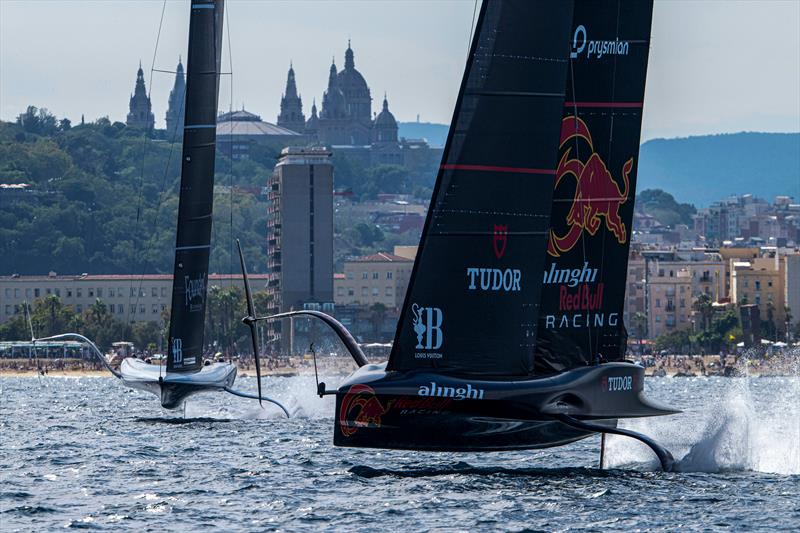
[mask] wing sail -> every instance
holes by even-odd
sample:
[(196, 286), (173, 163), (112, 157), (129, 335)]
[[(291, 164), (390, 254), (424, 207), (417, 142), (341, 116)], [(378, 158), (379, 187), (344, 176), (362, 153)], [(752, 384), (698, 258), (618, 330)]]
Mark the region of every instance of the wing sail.
[(187, 81), (179, 206), (169, 336), (167, 367), (168, 372), (181, 372), (196, 371), (202, 367), (204, 327), (212, 218), (216, 127), (224, 0), (208, 0), (201, 3), (192, 4), (190, 17), (189, 50), (187, 65)]
[(570, 62), (559, 139), (559, 152), (541, 300), (535, 368), (537, 374), (551, 374), (600, 361), (618, 361), (624, 356), (626, 336), (622, 319), (635, 192), (643, 104), (649, 48), (652, 12), (652, 0), (594, 0), (576, 1), (570, 43)]
[(388, 370), (433, 369), (454, 373), (506, 376), (527, 375), (532, 369), (544, 257), (547, 241), (568, 61), (572, 2), (536, 0), (483, 1), (435, 188), (388, 365)]

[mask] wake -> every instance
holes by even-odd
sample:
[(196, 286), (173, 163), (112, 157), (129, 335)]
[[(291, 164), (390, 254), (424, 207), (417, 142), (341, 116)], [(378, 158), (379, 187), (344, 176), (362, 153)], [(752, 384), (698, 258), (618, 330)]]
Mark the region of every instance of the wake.
[[(628, 420), (622, 421), (621, 426), (648, 434), (671, 450), (676, 459), (675, 472), (716, 472), (749, 471), (787, 475), (800, 475), (800, 377), (796, 376), (785, 378), (733, 378), (725, 380), (721, 394), (703, 398), (704, 402), (679, 415), (661, 418)], [(643, 467), (649, 469), (659, 468), (650, 451), (638, 442), (616, 436), (607, 436), (606, 468)]]

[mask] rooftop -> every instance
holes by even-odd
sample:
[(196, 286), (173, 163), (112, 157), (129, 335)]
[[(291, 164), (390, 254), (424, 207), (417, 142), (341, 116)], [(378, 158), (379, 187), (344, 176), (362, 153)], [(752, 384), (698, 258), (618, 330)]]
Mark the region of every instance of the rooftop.
[(246, 136), (250, 135), (261, 136), (265, 135), (272, 136), (288, 136), (299, 137), (302, 135), (293, 131), (262, 120), (260, 116), (243, 109), (218, 115), (217, 124), (217, 136), (232, 135), (239, 135)]
[(351, 260), (353, 262), (413, 262), (413, 260), (408, 258), (396, 255), (386, 252), (379, 252), (379, 253), (358, 257)]

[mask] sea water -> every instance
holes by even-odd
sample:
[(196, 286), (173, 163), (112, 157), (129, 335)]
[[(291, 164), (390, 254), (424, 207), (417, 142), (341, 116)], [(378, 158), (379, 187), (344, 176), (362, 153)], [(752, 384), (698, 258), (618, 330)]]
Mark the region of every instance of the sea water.
[[(647, 433), (668, 447), (677, 459), (677, 472), (661, 473), (651, 452), (633, 439), (614, 436), (607, 437), (604, 470), (598, 469), (600, 440), (597, 436), (564, 447), (533, 451), (484, 453), (431, 453), (338, 448), (332, 446), (333, 397), (316, 398), (313, 377), (264, 378), (264, 391), (284, 402), (293, 416), (287, 420), (276, 407), (222, 394), (208, 394), (189, 401), (185, 411), (162, 411), (154, 396), (125, 388), (114, 378), (0, 378), (0, 531), (39, 531), (74, 528), (114, 531), (267, 531), (271, 530), (412, 531), (528, 531), (607, 530), (702, 531), (729, 530), (798, 531), (800, 524), (800, 380), (796, 377), (752, 378), (655, 378), (645, 380), (648, 396), (684, 410), (680, 415), (622, 423), (626, 427)], [(253, 378), (239, 378), (239, 388), (255, 389)], [(338, 378), (325, 379), (331, 387)]]

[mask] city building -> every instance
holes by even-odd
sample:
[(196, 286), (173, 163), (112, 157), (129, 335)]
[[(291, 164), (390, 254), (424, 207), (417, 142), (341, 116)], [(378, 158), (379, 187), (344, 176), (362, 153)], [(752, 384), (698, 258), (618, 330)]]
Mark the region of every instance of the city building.
[[(53, 295), (78, 313), (82, 313), (98, 300), (106, 304), (110, 313), (120, 320), (128, 322), (160, 321), (162, 312), (170, 305), (172, 292), (172, 275), (147, 274), (142, 276), (128, 275), (109, 275), (85, 274), (74, 276), (51, 273), (46, 276), (0, 276), (0, 324), (22, 311), (25, 302), (35, 306), (35, 301)], [(209, 274), (207, 284), (225, 287), (232, 285), (242, 287), (241, 274), (229, 275)], [(252, 289), (256, 291), (265, 289), (269, 276), (265, 274), (254, 274), (250, 276)]]
[(259, 115), (241, 109), (236, 111), (219, 114), (217, 121), (217, 132), (216, 139), (218, 151), (221, 155), (229, 156), (236, 160), (249, 159), (251, 155), (251, 151), (255, 145), (270, 147), (277, 152), (287, 145), (302, 145), (306, 143), (306, 137), (296, 132), (274, 124), (263, 121)]
[(687, 269), (682, 268), (678, 270), (670, 270), (658, 269), (656, 276), (648, 276), (648, 332), (650, 337), (654, 338), (676, 330), (693, 329), (691, 319), (693, 298), (692, 293), (692, 273)]
[(705, 244), (718, 246), (739, 240), (745, 243), (764, 244), (775, 246), (797, 245), (800, 238), (800, 204), (795, 203), (790, 196), (777, 196), (772, 204), (751, 194), (732, 196), (707, 207), (699, 209), (694, 217), (694, 228)]
[(185, 114), (185, 98), (186, 86), (184, 68), (180, 59), (176, 69), (174, 85), (170, 93), (168, 104), (168, 109), (165, 117), (167, 134), (169, 139), (182, 137), (183, 133)]
[(771, 322), (778, 332), (785, 332), (785, 295), (784, 284), (786, 277), (786, 257), (773, 251), (756, 258), (745, 261), (732, 261), (730, 275), (731, 301), (740, 305), (751, 304), (758, 306), (762, 326)]
[(129, 111), (126, 121), (127, 126), (137, 128), (148, 130), (152, 130), (154, 126), (154, 115), (152, 112), (151, 100), (147, 93), (145, 85), (143, 71), (140, 63), (135, 84), (134, 93), (131, 95), (129, 103)]
[(785, 256), (785, 272), (784, 287), (785, 293), (784, 300), (785, 304), (788, 308), (790, 317), (789, 324), (790, 328), (796, 328), (800, 322), (800, 253), (794, 253)]
[[(267, 223), (268, 291), (272, 298), (268, 314), (300, 309), (319, 309), (332, 312), (334, 299), (333, 282), (333, 168), (330, 151), (323, 148), (302, 148), (288, 147), (283, 150), (269, 182), (270, 204)], [(295, 338), (294, 321), (286, 321), (290, 324), (285, 336), (281, 322), (270, 323), (270, 341), (274, 350), (282, 352), (293, 351), (295, 346), (305, 349), (308, 345)]]
[(352, 259), (344, 263), (344, 272), (337, 275), (334, 281), (334, 300), (338, 309), (341, 305), (352, 305), (371, 306), (377, 303), (384, 305), (388, 309), (397, 309), (402, 306), (414, 262), (413, 258), (404, 257), (386, 252), (381, 252), (374, 254)]

